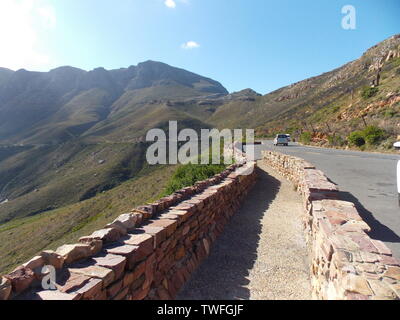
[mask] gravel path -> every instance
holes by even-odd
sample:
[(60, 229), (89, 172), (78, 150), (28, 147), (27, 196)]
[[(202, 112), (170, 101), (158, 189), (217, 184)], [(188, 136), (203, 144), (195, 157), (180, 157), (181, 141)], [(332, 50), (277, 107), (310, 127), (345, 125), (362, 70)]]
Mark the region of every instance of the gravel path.
[(227, 225), (223, 233), (213, 246), (209, 258), (205, 260), (179, 294), (177, 300), (227, 300), (234, 299), (269, 300), (299, 300), (310, 299), (309, 259), (303, 231), (301, 226), (302, 204), (301, 198), (294, 190), (292, 184), (280, 176), (270, 168), (259, 162), (259, 180), (239, 210)]

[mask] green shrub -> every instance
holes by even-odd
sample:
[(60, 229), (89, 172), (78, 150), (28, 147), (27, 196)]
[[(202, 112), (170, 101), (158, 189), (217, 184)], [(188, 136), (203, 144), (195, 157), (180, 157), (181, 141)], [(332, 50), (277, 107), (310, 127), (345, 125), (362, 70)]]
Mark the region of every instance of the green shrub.
[(384, 130), (378, 127), (372, 126), (368, 126), (363, 130), (364, 136), (366, 142), (371, 145), (375, 145), (379, 143), (380, 141), (384, 140), (387, 136)]
[(301, 143), (307, 144), (311, 142), (312, 134), (311, 132), (305, 131), (307, 132), (303, 132), (300, 136), (300, 138), (299, 138)]
[(365, 128), (365, 129), (361, 131), (357, 131), (353, 132), (349, 135), (347, 139), (350, 144), (356, 146), (360, 147), (365, 145), (366, 143), (370, 145), (376, 145), (383, 140), (387, 138), (387, 136), (386, 132), (382, 129), (378, 127), (372, 125)]
[(386, 110), (384, 114), (384, 117), (387, 118), (393, 118), (397, 113), (397, 111), (392, 108), (391, 108), (387, 110)]
[(341, 136), (336, 136), (337, 135), (333, 136), (328, 136), (328, 141), (331, 146), (343, 146), (345, 145), (345, 141), (344, 140)]
[(393, 145), (396, 141), (397, 140), (393, 138), (389, 138), (383, 142), (382, 145), (383, 148), (388, 150), (393, 149)]
[(183, 188), (194, 185), (196, 182), (208, 179), (218, 173), (222, 172), (226, 167), (224, 164), (209, 164), (205, 165), (191, 164), (187, 164), (179, 167), (171, 178), (166, 187), (163, 195), (169, 195)]
[(375, 87), (365, 87), (362, 91), (361, 96), (365, 99), (366, 99), (370, 98), (374, 96), (378, 93), (379, 89)]
[(363, 132), (361, 131), (354, 131), (356, 132), (352, 132), (347, 138), (349, 143), (354, 146), (360, 147), (364, 145), (365, 145), (366, 141), (365, 141)]

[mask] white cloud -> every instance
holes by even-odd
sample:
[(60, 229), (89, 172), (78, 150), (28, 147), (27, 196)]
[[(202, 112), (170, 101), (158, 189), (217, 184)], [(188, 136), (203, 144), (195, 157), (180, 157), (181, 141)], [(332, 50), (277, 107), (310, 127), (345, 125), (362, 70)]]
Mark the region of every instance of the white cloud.
[(0, 58), (0, 66), (16, 70), (22, 68), (33, 70), (41, 70), (49, 67), (51, 58), (39, 48), (39, 39), (43, 32), (55, 27), (56, 23), (56, 14), (54, 8), (46, 3), (42, 0), (0, 0), (0, 39), (1, 43)]
[(199, 46), (201, 45), (194, 41), (189, 41), (185, 43), (180, 46), (184, 49), (193, 49), (201, 47)]
[(189, 4), (189, 0), (165, 0), (164, 3), (168, 8), (175, 8), (177, 7), (177, 3), (179, 3), (187, 5)]
[(170, 8), (175, 8), (176, 6), (176, 2), (173, 0), (165, 0), (165, 2), (164, 2), (167, 7)]

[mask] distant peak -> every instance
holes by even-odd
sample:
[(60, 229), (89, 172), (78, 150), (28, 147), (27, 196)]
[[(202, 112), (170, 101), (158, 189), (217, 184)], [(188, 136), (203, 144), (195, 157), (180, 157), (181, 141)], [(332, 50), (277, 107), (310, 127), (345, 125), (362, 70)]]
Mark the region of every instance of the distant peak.
[(76, 72), (83, 73), (87, 71), (74, 67), (70, 66), (62, 66), (53, 69), (48, 72), (53, 73), (59, 73)]
[(0, 72), (13, 73), (14, 71), (10, 69), (6, 68), (0, 67)]

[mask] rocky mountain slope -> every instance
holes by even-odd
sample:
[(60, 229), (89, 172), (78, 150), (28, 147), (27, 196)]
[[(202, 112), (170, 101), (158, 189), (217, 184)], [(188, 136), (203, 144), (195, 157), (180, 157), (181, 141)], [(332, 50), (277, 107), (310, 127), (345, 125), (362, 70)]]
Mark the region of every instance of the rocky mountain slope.
[[(70, 67), (61, 67), (46, 73), (19, 70), (15, 72), (5, 69), (0, 69), (0, 143), (29, 144), (55, 144), (67, 141), (81, 136), (91, 129), (95, 135), (115, 119), (126, 115), (126, 111), (133, 112), (135, 108), (150, 102), (155, 105), (158, 99), (167, 99), (203, 96), (209, 94), (224, 94), (228, 93), (222, 85), (215, 81), (181, 69), (175, 68), (159, 62), (148, 61), (128, 68), (108, 71), (102, 68), (98, 68), (88, 72)], [(141, 110), (143, 114), (150, 110)]]
[(285, 87), (260, 97), (256, 97), (254, 101), (235, 101), (227, 103), (218, 108), (207, 121), (219, 126), (248, 127), (256, 128), (258, 136), (268, 136), (281, 132), (287, 132), (297, 135), (304, 131), (310, 131), (316, 140), (320, 137), (324, 137), (323, 141), (328, 142), (328, 138), (334, 136), (344, 139), (354, 130), (361, 129), (367, 125), (373, 125), (383, 128), (393, 141), (400, 132), (399, 122), (400, 118), (400, 35), (396, 35), (371, 48), (364, 53), (362, 57), (330, 72)]

